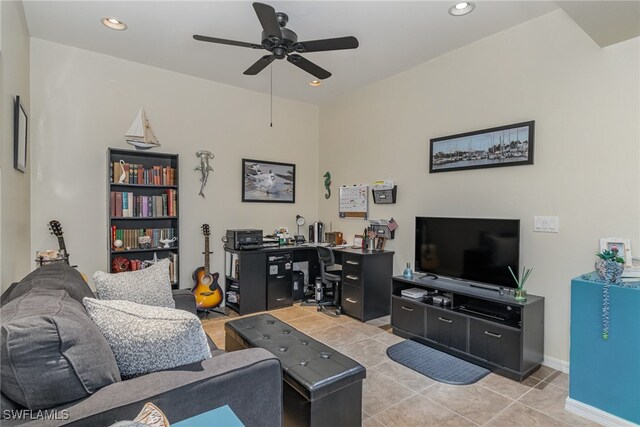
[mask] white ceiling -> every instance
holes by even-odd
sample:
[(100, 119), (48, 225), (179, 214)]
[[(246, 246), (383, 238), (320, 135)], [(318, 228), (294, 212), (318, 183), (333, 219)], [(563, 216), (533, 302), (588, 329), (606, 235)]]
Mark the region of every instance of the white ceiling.
[[(309, 53), (302, 55), (331, 72), (333, 76), (323, 82), (322, 87), (314, 88), (307, 84), (313, 77), (284, 60), (273, 62), (273, 95), (315, 104), (324, 104), (347, 92), (383, 79), (471, 43), (557, 9), (556, 3), (548, 1), (478, 1), (475, 11), (463, 17), (451, 17), (447, 11), (456, 1), (264, 1), (289, 15), (289, 28), (297, 32), (300, 41), (353, 35), (359, 39), (360, 47), (354, 50)], [(260, 44), (261, 28), (250, 1), (24, 1), (24, 8), (31, 36), (93, 51), (185, 74), (265, 93), (269, 92), (270, 73), (268, 68), (256, 76), (245, 76), (242, 72), (267, 51), (199, 42), (192, 39), (193, 33)], [(117, 17), (129, 26), (127, 31), (110, 31), (99, 22), (105, 16)]]

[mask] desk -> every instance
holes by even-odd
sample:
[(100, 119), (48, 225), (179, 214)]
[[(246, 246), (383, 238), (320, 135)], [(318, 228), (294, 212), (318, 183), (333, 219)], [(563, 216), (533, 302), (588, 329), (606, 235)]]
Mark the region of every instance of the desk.
[[(337, 264), (342, 265), (342, 277), (343, 289), (341, 302), (344, 313), (363, 321), (369, 320), (390, 314), (390, 291), (394, 251), (370, 251), (348, 248), (332, 248)], [(319, 274), (319, 263), (315, 246), (293, 245), (286, 245), (278, 247), (241, 251), (224, 249), (229, 255), (225, 256), (226, 262), (232, 259), (234, 264), (231, 268), (225, 267), (225, 271), (232, 275), (225, 274), (225, 296), (230, 291), (236, 292), (239, 297), (237, 303), (231, 302), (226, 297), (226, 306), (243, 315), (267, 310), (269, 298), (267, 282), (267, 266), (269, 254), (279, 254), (289, 252), (293, 262), (308, 262), (308, 283), (314, 283)]]

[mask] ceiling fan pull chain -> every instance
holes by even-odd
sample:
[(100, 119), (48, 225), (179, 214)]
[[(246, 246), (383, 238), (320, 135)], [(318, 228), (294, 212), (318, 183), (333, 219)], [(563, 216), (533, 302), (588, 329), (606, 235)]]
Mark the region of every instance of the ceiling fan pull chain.
[(270, 127), (273, 127), (273, 64), (271, 64), (270, 67)]

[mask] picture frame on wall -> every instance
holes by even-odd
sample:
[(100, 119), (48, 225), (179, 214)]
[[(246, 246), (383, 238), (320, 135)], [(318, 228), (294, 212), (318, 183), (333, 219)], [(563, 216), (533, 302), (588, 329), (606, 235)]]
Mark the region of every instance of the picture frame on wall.
[(295, 164), (249, 159), (242, 159), (242, 202), (292, 203), (295, 203), (295, 183), (296, 169)]
[(444, 172), (460, 170), (513, 166), (533, 164), (534, 133), (535, 121), (530, 121), (448, 136), (430, 139), (429, 168), (430, 173)]
[(632, 257), (631, 244), (630, 239), (618, 237), (606, 237), (600, 239), (600, 251), (611, 250), (612, 246), (616, 246), (618, 249), (618, 256), (624, 258), (625, 262), (625, 267), (632, 267)]
[(23, 173), (26, 173), (27, 159), (28, 127), (28, 117), (20, 101), (20, 96), (16, 96), (14, 107), (14, 168)]

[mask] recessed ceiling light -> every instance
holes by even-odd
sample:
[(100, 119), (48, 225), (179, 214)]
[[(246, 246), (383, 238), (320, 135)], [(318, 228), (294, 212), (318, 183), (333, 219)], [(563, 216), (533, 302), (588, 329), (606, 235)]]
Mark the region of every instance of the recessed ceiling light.
[(460, 16), (465, 15), (469, 13), (475, 9), (475, 4), (470, 2), (461, 2), (456, 4), (449, 9), (449, 14), (453, 15), (454, 16)]
[(310, 85), (314, 87), (317, 87), (321, 85), (321, 81), (317, 80), (313, 80), (309, 82), (309, 86)]
[(115, 18), (111, 17), (106, 17), (101, 20), (102, 24), (111, 29), (118, 30), (123, 30), (127, 29), (127, 25)]

